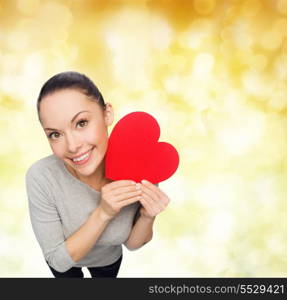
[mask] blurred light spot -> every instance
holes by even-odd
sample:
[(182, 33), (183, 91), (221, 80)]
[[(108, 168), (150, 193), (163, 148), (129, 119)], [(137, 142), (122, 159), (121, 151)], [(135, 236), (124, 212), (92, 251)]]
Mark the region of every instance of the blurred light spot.
[(265, 55), (261, 54), (258, 54), (253, 56), (251, 55), (249, 56), (250, 60), (250, 68), (253, 68), (259, 71), (265, 70), (264, 69), (267, 65), (267, 59)]
[(250, 32), (250, 24), (243, 19), (238, 19), (235, 23), (230, 29), (232, 32), (232, 38), (236, 46), (240, 48), (245, 49), (249, 47), (253, 44), (253, 41), (252, 36)]
[(182, 32), (179, 33), (179, 37), (178, 39), (180, 44), (185, 47), (193, 49), (196, 49), (204, 45), (205, 42), (211, 41), (214, 37), (214, 33), (216, 29), (216, 28), (213, 22), (206, 18), (199, 18), (192, 21), (189, 27), (186, 31)]
[(285, 54), (280, 55), (282, 56), (278, 56), (274, 63), (274, 70), (278, 78), (278, 79), (283, 80), (287, 79), (287, 55)]
[(244, 32), (240, 32), (240, 33), (235, 35), (234, 38), (235, 42), (238, 47), (242, 49), (246, 49), (252, 46), (253, 42), (252, 38), (248, 33)]
[(276, 205), (278, 198), (276, 195), (276, 183), (274, 178), (270, 176), (271, 177), (265, 176), (259, 176), (252, 184), (252, 188), (253, 186), (255, 193), (256, 191), (256, 200), (257, 198), (259, 202), (259, 206), (263, 205), (268, 207), (269, 210), (272, 206)]
[(193, 4), (194, 6), (195, 11), (199, 14), (206, 15), (211, 13), (214, 9), (215, 5), (215, 1), (213, 0), (194, 0)]
[[(226, 268), (227, 259), (226, 250), (220, 242), (218, 244), (210, 235), (206, 235), (204, 241), (204, 242), (201, 248), (198, 252), (198, 253), (202, 254), (197, 258), (201, 257), (201, 259), (205, 261), (204, 262), (200, 269), (203, 269), (205, 274), (213, 274), (218, 274), (222, 271), (221, 270)], [(211, 270), (216, 270), (215, 273)], [(212, 251), (209, 250), (212, 249)]]
[(220, 35), (223, 40), (228, 39), (232, 39), (233, 35), (232, 28), (230, 27), (226, 27), (221, 31)]
[(203, 75), (202, 79), (200, 76), (193, 76), (196, 74), (192, 73), (192, 75), (188, 77), (184, 78), (183, 82), (182, 83), (182, 97), (183, 97), (187, 100), (190, 107), (194, 108), (199, 111), (208, 108), (210, 105), (211, 100), (209, 96), (208, 90), (202, 87), (202, 80), (206, 79), (207, 80), (208, 80), (208, 76), (204, 77)]
[(280, 33), (274, 30), (271, 30), (264, 33), (261, 39), (261, 44), (265, 49), (272, 50), (276, 49), (280, 46), (282, 39)]
[(130, 90), (146, 89), (149, 85), (149, 59), (152, 49), (152, 45), (150, 42), (150, 36), (152, 28), (150, 25), (150, 16), (144, 11), (127, 9), (121, 11), (107, 19), (104, 32), (106, 43), (108, 45), (111, 52), (115, 79), (123, 84), (128, 85)]
[(121, 41), (120, 36), (113, 32), (108, 32), (106, 35), (106, 41), (108, 46), (111, 50), (115, 50), (121, 46)]
[[(36, 37), (42, 40), (48, 40), (50, 43), (49, 47), (54, 45), (63, 43), (68, 37), (68, 33), (67, 32), (73, 21), (73, 16), (71, 11), (68, 7), (63, 4), (55, 2), (48, 1), (42, 5), (38, 15), (33, 20), (34, 24), (31, 24), (32, 26), (41, 27), (44, 32), (34, 31)], [(53, 22), (51, 22), (51, 16), (53, 16)]]
[(195, 198), (204, 206), (210, 209), (219, 209), (219, 210), (223, 207), (227, 208), (233, 205), (232, 200), (236, 195), (236, 188), (237, 181), (234, 181), (234, 177), (224, 174), (220, 174), (212, 173), (212, 175), (208, 175), (202, 180), (201, 184), (194, 186)]
[(217, 133), (217, 137), (220, 141), (221, 143), (228, 152), (234, 155), (240, 155), (244, 154), (253, 143), (253, 135), (248, 131), (244, 129), (237, 128), (235, 131), (233, 127), (232, 129), (223, 129), (222, 131), (218, 131)]
[(7, 37), (7, 44), (8, 46), (11, 50), (21, 52), (26, 51), (29, 45), (30, 47), (27, 34), (21, 30), (19, 30), (17, 31), (11, 32)]
[(249, 17), (252, 17), (258, 14), (262, 6), (260, 0), (245, 0), (242, 5), (241, 9), (242, 15)]
[(176, 94), (180, 89), (181, 85), (181, 80), (180, 76), (176, 75), (169, 77), (164, 81), (164, 85), (167, 91), (170, 93)]
[(17, 3), (17, 9), (18, 9), (20, 13), (27, 14), (33, 14), (38, 9), (39, 5), (39, 0), (18, 0)]
[(286, 90), (283, 90), (279, 89), (273, 93), (269, 101), (269, 105), (275, 109), (280, 110), (282, 110), (286, 108), (287, 106), (287, 94)]
[(270, 96), (273, 91), (275, 82), (273, 81), (275, 80), (267, 80), (267, 77), (265, 73), (257, 71), (257, 70), (252, 69), (247, 71), (242, 74), (242, 80), (244, 88), (247, 93), (251, 95), (258, 96), (260, 101), (260, 97), (264, 97), (261, 99), (263, 100)]
[(275, 253), (276, 255), (280, 255), (286, 251), (284, 245), (286, 243), (282, 242), (282, 236), (281, 234), (277, 232), (276, 235), (270, 236), (266, 241), (266, 242), (268, 249), (269, 253)]
[[(283, 165), (286, 160), (287, 139), (286, 138), (286, 126), (284, 123), (284, 119), (280, 118), (280, 114), (276, 113), (271, 113), (266, 116), (266, 127), (264, 131), (264, 135), (261, 144), (265, 146), (258, 145), (258, 149), (256, 158), (256, 162), (258, 166), (262, 165), (275, 168), (276, 164)], [(279, 171), (274, 171), (273, 171), (275, 175)]]
[(222, 209), (221, 210), (217, 212), (213, 212), (213, 214), (210, 219), (208, 225), (207, 234), (209, 238), (213, 241), (217, 243), (223, 243), (227, 241), (230, 237), (231, 236), (234, 229), (233, 227), (234, 225), (234, 217), (229, 211)]
[[(190, 184), (190, 180), (183, 176), (178, 175), (174, 177), (160, 183), (159, 188), (163, 190), (169, 197), (173, 203), (173, 206), (177, 209), (178, 209), (187, 202), (188, 195), (185, 193), (187, 192), (184, 187), (186, 184)], [(177, 199), (174, 202), (173, 199)], [(162, 124), (162, 122), (159, 123)], [(161, 137), (160, 140), (162, 140)]]
[[(24, 77), (29, 81), (34, 79), (41, 75), (44, 69), (44, 63), (42, 55), (39, 53), (30, 53), (25, 59), (23, 66)], [(24, 85), (23, 88), (24, 90)]]
[(195, 59), (194, 58), (193, 71), (193, 76), (195, 76), (197, 78), (203, 79), (207, 76), (209, 75), (213, 68), (214, 64), (214, 58), (212, 54), (208, 53), (202, 53), (198, 55), (197, 55)]
[(229, 57), (233, 54), (232, 51), (231, 52), (233, 46), (230, 40), (225, 39), (225, 40), (222, 41), (219, 46), (219, 49), (222, 56), (223, 57), (226, 59)]
[(191, 255), (191, 257), (195, 257), (196, 255), (196, 244), (193, 239), (189, 236), (180, 236), (177, 241), (177, 245), (180, 251), (187, 254), (187, 253)]
[(220, 142), (224, 146), (225, 150), (234, 155), (241, 155), (247, 152), (250, 148), (258, 143), (263, 134), (263, 131), (265, 127), (264, 124), (265, 119), (261, 114), (251, 113), (245, 113), (241, 112), (240, 116), (237, 120), (233, 118), (228, 122), (224, 128), (216, 132), (216, 137)]
[(163, 50), (169, 47), (170, 44), (172, 39), (172, 32), (170, 27), (166, 21), (162, 19), (157, 18), (153, 18), (152, 23), (153, 30), (152, 31), (152, 39), (153, 45), (156, 49)]
[(287, 0), (278, 0), (277, 3), (277, 8), (279, 12), (283, 14), (287, 14)]
[(197, 31), (199, 32), (186, 32), (180, 35), (179, 40), (182, 45), (192, 49), (196, 49), (199, 48), (203, 41), (206, 36), (207, 35), (203, 32)]
[[(20, 65), (20, 61), (18, 59), (17, 61), (17, 56), (10, 53), (11, 54), (6, 53), (8, 54), (3, 54), (1, 58), (0, 64), (1, 68), (6, 75), (6, 76), (12, 74), (16, 71), (17, 71), (18, 66)], [(1, 85), (1, 80), (0, 83)]]
[(280, 18), (277, 20), (275, 20), (274, 27), (273, 27), (275, 32), (279, 33), (280, 35), (285, 36), (287, 35), (287, 18)]
[(182, 75), (187, 68), (187, 66), (188, 62), (189, 62), (187, 57), (183, 55), (176, 55), (178, 54), (170, 56), (169, 55), (170, 59), (170, 64), (171, 68), (174, 72), (179, 74), (179, 76), (183, 77), (183, 75)]

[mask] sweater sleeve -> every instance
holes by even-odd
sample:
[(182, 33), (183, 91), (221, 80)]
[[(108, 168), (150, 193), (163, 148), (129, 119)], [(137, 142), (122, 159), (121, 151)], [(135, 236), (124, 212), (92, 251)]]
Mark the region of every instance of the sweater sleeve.
[(34, 233), (42, 250), (44, 257), (50, 266), (59, 272), (65, 272), (76, 264), (72, 259), (67, 250), (61, 220), (56, 207), (48, 187), (46, 178), (39, 172), (33, 172), (33, 169), (29, 169), (25, 176), (26, 184), (26, 189), (28, 198), (30, 219)]

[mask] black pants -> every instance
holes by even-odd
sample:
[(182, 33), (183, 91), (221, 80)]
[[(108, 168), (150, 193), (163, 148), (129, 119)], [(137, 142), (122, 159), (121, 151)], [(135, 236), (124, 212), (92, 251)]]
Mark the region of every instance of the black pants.
[[(117, 277), (118, 272), (121, 264), (122, 259), (122, 255), (117, 261), (110, 265), (105, 266), (101, 267), (87, 267), (92, 277)], [(65, 272), (59, 272), (54, 269), (49, 265), (47, 261), (46, 262), (50, 269), (54, 276), (54, 277), (59, 278), (82, 277), (83, 279), (84, 275), (81, 267), (73, 267), (68, 270)]]

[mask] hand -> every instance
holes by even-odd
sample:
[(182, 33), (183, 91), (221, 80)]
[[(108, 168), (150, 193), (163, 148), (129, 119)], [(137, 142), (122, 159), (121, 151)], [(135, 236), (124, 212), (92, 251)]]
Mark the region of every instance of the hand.
[(105, 185), (101, 188), (101, 195), (100, 208), (105, 215), (106, 218), (111, 219), (115, 217), (120, 211), (123, 207), (131, 204), (138, 201), (140, 197), (141, 191), (139, 187), (134, 181), (128, 180), (120, 180), (109, 183)]
[(144, 180), (143, 179), (141, 186), (141, 190), (142, 192), (140, 202), (142, 204), (142, 208), (140, 210), (140, 214), (145, 217), (149, 218), (153, 218), (165, 209), (170, 201), (169, 197), (161, 190), (155, 185), (148, 181)]

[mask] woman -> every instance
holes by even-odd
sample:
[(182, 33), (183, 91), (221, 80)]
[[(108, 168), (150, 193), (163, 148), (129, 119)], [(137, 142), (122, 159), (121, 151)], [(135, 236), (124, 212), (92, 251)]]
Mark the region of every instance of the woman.
[(43, 252), (47, 264), (55, 277), (83, 277), (82, 267), (87, 267), (93, 277), (117, 277), (122, 258), (122, 243), (130, 250), (136, 250), (152, 239), (152, 229), (154, 221), (156, 215), (163, 211), (169, 202), (169, 198), (155, 185), (147, 181), (136, 183), (131, 180), (112, 181), (105, 177), (105, 168), (104, 159), (108, 143), (108, 128), (113, 122), (113, 109), (111, 103), (105, 103), (101, 94), (92, 81), (84, 75), (76, 72), (63, 72), (52, 77), (43, 85), (37, 101), (38, 117), (50, 144), (53, 154), (41, 159), (33, 164), (26, 173), (26, 186), (29, 203), (29, 210), (33, 230)]

